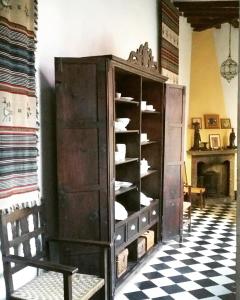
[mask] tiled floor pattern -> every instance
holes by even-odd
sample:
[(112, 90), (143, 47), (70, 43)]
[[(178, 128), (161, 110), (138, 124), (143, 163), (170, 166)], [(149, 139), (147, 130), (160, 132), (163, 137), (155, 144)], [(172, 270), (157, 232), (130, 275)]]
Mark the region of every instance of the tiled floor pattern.
[(235, 277), (236, 233), (235, 219), (236, 213), (236, 204), (233, 202), (229, 204), (207, 205), (204, 210), (195, 209), (192, 215), (192, 230), (190, 234), (186, 232), (184, 234), (184, 241), (182, 244), (172, 241), (166, 245), (163, 245), (159, 251), (152, 257), (146, 265), (142, 267), (138, 274), (131, 279), (117, 293), (114, 300), (124, 300), (161, 299), (170, 300), (174, 299), (185, 300), (204, 299), (213, 300), (222, 299), (235, 300)]

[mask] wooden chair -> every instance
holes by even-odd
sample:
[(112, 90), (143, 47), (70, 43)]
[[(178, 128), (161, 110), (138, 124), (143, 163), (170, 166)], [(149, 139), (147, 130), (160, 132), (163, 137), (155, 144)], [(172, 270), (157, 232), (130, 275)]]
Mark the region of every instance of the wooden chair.
[[(191, 202), (195, 201), (197, 199), (199, 203), (200, 201), (200, 205), (201, 211), (204, 207), (205, 209), (205, 195), (206, 189), (203, 187), (195, 187), (191, 185), (188, 185), (187, 175), (186, 170), (186, 166), (184, 161), (184, 177), (185, 175), (184, 182), (184, 193), (188, 193), (190, 191), (189, 198), (191, 198)], [(190, 189), (189, 191), (189, 187), (191, 187), (191, 191)]]
[[(50, 299), (67, 300), (85, 300), (89, 299), (95, 294), (105, 285), (105, 299), (108, 300), (107, 284), (103, 285), (107, 280), (107, 252), (111, 244), (107, 242), (82, 240), (72, 240), (53, 238), (47, 238), (44, 225), (42, 222), (42, 206), (34, 204), (32, 207), (18, 207), (9, 211), (0, 211), (0, 233), (4, 275), (7, 299), (42, 299), (46, 300)], [(101, 247), (104, 252), (104, 279), (94, 275), (79, 274), (77, 267), (64, 265), (54, 262), (48, 260), (50, 256), (49, 245), (49, 241), (54, 242), (75, 243), (87, 246)], [(28, 283), (14, 291), (13, 278), (13, 274), (23, 269), (28, 266), (34, 267), (48, 271), (43, 272)], [(30, 221), (32, 221), (32, 226), (30, 226)], [(19, 252), (22, 247), (23, 252)]]

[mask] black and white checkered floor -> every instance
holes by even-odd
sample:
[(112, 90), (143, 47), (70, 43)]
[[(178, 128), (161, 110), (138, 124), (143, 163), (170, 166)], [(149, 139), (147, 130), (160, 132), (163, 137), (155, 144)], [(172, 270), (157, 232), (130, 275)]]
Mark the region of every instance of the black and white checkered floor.
[(163, 245), (157, 253), (149, 260), (147, 264), (140, 269), (139, 273), (126, 283), (117, 293), (114, 299), (119, 300), (163, 299), (167, 300), (176, 299), (183, 300), (206, 299), (210, 300), (225, 299), (231, 300), (235, 298), (236, 232), (235, 220), (236, 214), (236, 203), (233, 202), (229, 204), (207, 205), (205, 209), (201, 210), (197, 208), (192, 212), (192, 230), (190, 234), (187, 232), (184, 233), (184, 241), (182, 244), (172, 241), (166, 245)]

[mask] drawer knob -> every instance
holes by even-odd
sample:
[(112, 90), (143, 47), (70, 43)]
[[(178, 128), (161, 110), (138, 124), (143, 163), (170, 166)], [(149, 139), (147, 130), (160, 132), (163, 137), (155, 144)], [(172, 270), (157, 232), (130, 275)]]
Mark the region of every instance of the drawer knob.
[(152, 213), (152, 215), (156, 215), (156, 210), (153, 210)]
[(123, 238), (122, 237), (119, 233), (116, 238), (117, 241), (119, 241)]
[(143, 224), (144, 223), (147, 221), (146, 217), (143, 217), (142, 220)]
[(133, 223), (133, 226), (132, 224), (130, 228), (133, 232), (136, 228), (136, 227)]

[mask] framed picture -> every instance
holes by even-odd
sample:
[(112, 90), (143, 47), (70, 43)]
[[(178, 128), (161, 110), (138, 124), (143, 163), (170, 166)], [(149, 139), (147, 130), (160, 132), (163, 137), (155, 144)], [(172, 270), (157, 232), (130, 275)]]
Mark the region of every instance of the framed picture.
[(224, 129), (231, 129), (231, 122), (229, 118), (222, 118), (221, 120), (220, 118), (221, 124), (221, 128)]
[(218, 129), (220, 128), (219, 119), (219, 115), (215, 114), (206, 114), (208, 115), (204, 115), (205, 121), (205, 128), (208, 129)]
[(191, 118), (191, 128), (194, 129), (193, 123), (194, 124), (195, 123), (199, 123), (200, 125), (199, 124), (199, 129), (202, 129), (202, 118), (200, 117), (193, 117), (195, 118)]
[(219, 149), (221, 147), (220, 138), (220, 134), (210, 134), (209, 137), (209, 144), (211, 149)]

